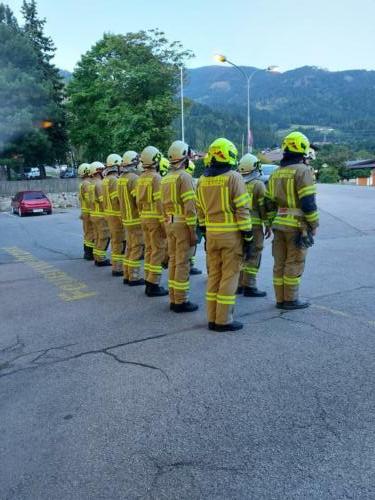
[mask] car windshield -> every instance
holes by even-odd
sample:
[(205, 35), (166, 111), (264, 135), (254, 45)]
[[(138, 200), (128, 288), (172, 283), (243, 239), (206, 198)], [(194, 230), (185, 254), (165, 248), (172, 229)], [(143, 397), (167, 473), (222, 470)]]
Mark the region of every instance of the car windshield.
[(45, 194), (41, 192), (32, 192), (28, 193), (24, 193), (23, 198), (25, 200), (37, 200), (46, 198)]
[(276, 165), (262, 165), (262, 170), (263, 174), (267, 175), (271, 175), (277, 167)]

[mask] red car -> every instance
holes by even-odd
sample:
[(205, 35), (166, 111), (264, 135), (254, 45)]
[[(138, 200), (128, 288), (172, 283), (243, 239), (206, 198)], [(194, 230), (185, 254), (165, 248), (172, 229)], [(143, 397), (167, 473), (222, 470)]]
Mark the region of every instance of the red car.
[(27, 214), (40, 213), (52, 214), (52, 203), (42, 191), (20, 191), (12, 198), (11, 205), (12, 211), (15, 215), (17, 213), (21, 217)]

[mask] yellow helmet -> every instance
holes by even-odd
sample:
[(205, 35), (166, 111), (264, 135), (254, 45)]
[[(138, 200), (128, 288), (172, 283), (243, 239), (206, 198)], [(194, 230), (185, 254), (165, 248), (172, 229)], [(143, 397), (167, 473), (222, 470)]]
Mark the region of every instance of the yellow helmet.
[(162, 156), (160, 152), (156, 147), (152, 146), (148, 146), (142, 151), (140, 159), (145, 169), (146, 168), (156, 168)]
[(209, 146), (206, 163), (211, 166), (219, 164), (227, 164), (231, 166), (237, 165), (238, 153), (237, 149), (234, 144), (230, 141), (224, 138), (218, 138)]
[(140, 158), (138, 153), (134, 151), (130, 150), (125, 152), (122, 158), (122, 165), (125, 167), (129, 166), (133, 166), (136, 167), (140, 162)]
[(195, 168), (196, 168), (194, 163), (192, 162), (194, 161), (189, 160), (188, 165), (185, 170), (191, 175), (193, 176), (194, 172), (195, 172)]
[(98, 161), (95, 161), (90, 164), (90, 175), (92, 176), (98, 173), (102, 173), (105, 168), (104, 164)]
[(162, 156), (159, 162), (159, 172), (162, 177), (164, 177), (168, 172), (170, 167), (170, 163), (168, 159)]
[(307, 154), (310, 148), (310, 141), (305, 135), (298, 131), (294, 131), (285, 137), (282, 143), (282, 150), (290, 152), (303, 154)]
[(256, 170), (260, 170), (261, 166), (261, 162), (259, 160), (255, 155), (248, 153), (241, 158), (241, 159), (239, 163), (238, 170), (242, 175), (246, 175)]
[(122, 163), (122, 159), (120, 155), (116, 154), (111, 154), (107, 157), (106, 162), (106, 166), (107, 168), (114, 167), (119, 167), (121, 164)]
[(91, 172), (90, 169), (90, 164), (88, 163), (82, 163), (78, 168), (78, 176), (81, 177), (89, 176)]

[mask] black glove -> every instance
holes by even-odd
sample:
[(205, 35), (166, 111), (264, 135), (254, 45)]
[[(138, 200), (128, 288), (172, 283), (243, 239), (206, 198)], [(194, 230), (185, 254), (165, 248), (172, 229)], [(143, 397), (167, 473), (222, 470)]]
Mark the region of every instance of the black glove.
[(314, 244), (314, 239), (312, 234), (311, 231), (302, 231), (304, 232), (299, 232), (297, 236), (296, 235), (295, 243), (296, 247), (300, 249), (307, 249), (313, 246)]
[(243, 239), (243, 253), (244, 259), (245, 261), (250, 259), (253, 253), (253, 235), (252, 231), (241, 231), (241, 232)]

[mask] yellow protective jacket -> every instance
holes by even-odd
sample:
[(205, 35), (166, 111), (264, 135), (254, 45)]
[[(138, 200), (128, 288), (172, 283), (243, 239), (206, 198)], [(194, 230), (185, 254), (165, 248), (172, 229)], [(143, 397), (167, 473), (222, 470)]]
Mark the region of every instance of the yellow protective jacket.
[(166, 223), (167, 222), (184, 222), (190, 226), (196, 226), (197, 222), (196, 203), (196, 196), (192, 177), (183, 169), (177, 169), (179, 170), (172, 171), (165, 177), (161, 181), (161, 192), (162, 208)]
[(161, 194), (161, 176), (154, 169), (147, 169), (138, 179), (136, 186), (136, 201), (140, 216), (141, 222), (154, 222), (156, 221), (163, 222), (164, 218), (162, 213)]
[(268, 216), (273, 228), (284, 231), (303, 230), (308, 228), (315, 229), (319, 224), (319, 215), (315, 200), (316, 190), (316, 186), (311, 168), (303, 163), (298, 163), (279, 167), (271, 176), (269, 180), (265, 198)]
[(214, 176), (201, 176), (198, 182), (197, 191), (197, 206), (199, 222), (199, 226), (205, 226), (207, 233), (217, 234), (219, 236), (238, 231), (251, 231), (252, 225), (249, 207), (249, 195), (242, 177), (238, 172), (232, 171), (228, 171), (222, 174)]
[(119, 197), (120, 208), (123, 225), (126, 227), (135, 227), (140, 226), (140, 218), (138, 208), (136, 202), (136, 186), (139, 176), (132, 172), (129, 172), (122, 174), (118, 180), (117, 185)]
[(104, 214), (107, 216), (121, 216), (120, 208), (118, 190), (118, 178), (114, 175), (110, 175), (105, 177), (102, 183), (103, 193), (103, 202)]
[(102, 179), (94, 178), (89, 188), (90, 192), (90, 213), (91, 217), (104, 217), (103, 196), (103, 192)]
[(263, 224), (268, 225), (268, 221), (267, 214), (265, 206), (265, 195), (266, 189), (264, 183), (258, 179), (254, 179), (246, 183), (246, 187), (250, 198), (249, 205), (252, 224), (254, 226), (262, 226)]
[(86, 215), (90, 214), (90, 187), (92, 183), (90, 179), (84, 179), (80, 185), (79, 190), (79, 198), (81, 210), (82, 215)]

